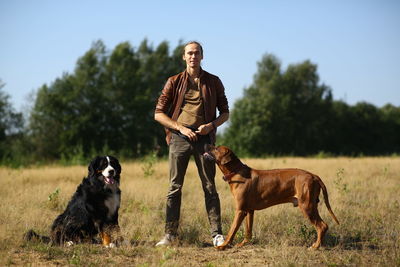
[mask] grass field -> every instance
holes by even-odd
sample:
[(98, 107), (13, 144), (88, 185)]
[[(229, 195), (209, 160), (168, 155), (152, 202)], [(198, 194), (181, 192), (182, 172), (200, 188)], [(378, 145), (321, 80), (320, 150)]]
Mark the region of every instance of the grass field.
[[(242, 248), (233, 248), (223, 251), (216, 251), (212, 246), (201, 186), (194, 163), (190, 163), (184, 186), (180, 230), (180, 245), (167, 248), (154, 248), (155, 244), (163, 235), (165, 212), (165, 199), (168, 183), (168, 163), (162, 160), (153, 165), (142, 162), (122, 162), (120, 224), (124, 238), (130, 242), (118, 248), (107, 249), (97, 245), (76, 245), (72, 247), (53, 247), (38, 243), (27, 243), (22, 240), (23, 233), (32, 228), (42, 234), (48, 235), (51, 223), (64, 208), (80, 182), (87, 173), (87, 166), (76, 166), (68, 167), (54, 166), (20, 169), (0, 168), (0, 265), (50, 266), (61, 265), (103, 266), (108, 265), (131, 266), (325, 266), (400, 266), (400, 157), (379, 157), (375, 158), (287, 158), (243, 159), (244, 163), (254, 168), (263, 169), (294, 167), (308, 170), (319, 175), (327, 186), (331, 205), (341, 224), (336, 226), (322, 201), (319, 207), (321, 216), (330, 226), (324, 247), (317, 251), (306, 250), (316, 238), (316, 231), (293, 204), (285, 204), (255, 212), (253, 243)], [(234, 214), (234, 207), (228, 185), (224, 183), (218, 170), (216, 180), (221, 201), (224, 234), (228, 230)], [(243, 236), (243, 227), (236, 236), (235, 243), (239, 242)]]

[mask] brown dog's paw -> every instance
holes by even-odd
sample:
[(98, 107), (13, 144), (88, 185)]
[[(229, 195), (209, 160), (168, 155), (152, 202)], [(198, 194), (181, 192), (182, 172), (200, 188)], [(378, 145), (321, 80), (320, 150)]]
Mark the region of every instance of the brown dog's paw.
[(222, 245), (220, 246), (216, 246), (215, 248), (220, 251), (222, 251), (226, 249), (228, 247), (226, 246)]
[(250, 243), (252, 241), (248, 239), (244, 239), (243, 241), (235, 245), (235, 247), (240, 248)]
[(308, 250), (312, 251), (316, 251), (319, 250), (320, 247), (318, 246), (313, 245), (309, 247)]

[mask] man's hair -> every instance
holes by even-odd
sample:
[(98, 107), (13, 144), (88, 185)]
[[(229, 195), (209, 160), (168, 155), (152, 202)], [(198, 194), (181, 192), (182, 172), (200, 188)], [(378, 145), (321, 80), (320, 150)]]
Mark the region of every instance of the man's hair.
[(186, 43), (185, 43), (183, 47), (183, 55), (185, 54), (185, 50), (186, 46), (190, 45), (191, 44), (195, 44), (199, 46), (202, 57), (203, 55), (203, 49), (201, 44), (197, 41), (190, 41)]

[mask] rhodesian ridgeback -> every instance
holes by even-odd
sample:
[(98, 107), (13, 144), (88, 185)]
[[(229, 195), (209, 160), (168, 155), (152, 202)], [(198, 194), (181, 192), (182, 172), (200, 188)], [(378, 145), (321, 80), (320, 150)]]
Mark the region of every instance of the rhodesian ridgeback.
[(322, 220), (318, 212), (318, 206), (320, 190), (322, 189), (326, 206), (330, 214), (338, 225), (339, 223), (330, 206), (326, 187), (320, 178), (316, 175), (304, 170), (294, 169), (255, 170), (242, 163), (238, 157), (226, 146), (208, 146), (204, 155), (207, 158), (216, 162), (223, 174), (223, 179), (228, 182), (235, 201), (236, 207), (235, 216), (229, 231), (223, 244), (216, 248), (222, 251), (232, 242), (237, 231), (246, 216), (246, 230), (244, 240), (237, 245), (240, 247), (249, 242), (252, 237), (252, 230), (254, 215), (254, 211), (264, 209), (278, 204), (287, 203), (293, 203), (294, 207), (298, 206), (303, 214), (315, 227), (317, 231), (317, 239), (310, 248), (314, 249), (318, 249), (321, 245), (324, 236), (328, 229), (328, 225)]

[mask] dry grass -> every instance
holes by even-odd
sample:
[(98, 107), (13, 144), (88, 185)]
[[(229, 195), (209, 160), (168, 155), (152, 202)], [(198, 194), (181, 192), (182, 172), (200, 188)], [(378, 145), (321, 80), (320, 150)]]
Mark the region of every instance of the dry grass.
[[(22, 234), (31, 228), (43, 234), (48, 234), (51, 223), (65, 206), (86, 172), (86, 166), (63, 167), (53, 166), (15, 170), (0, 167), (0, 265), (84, 265), (186, 266), (240, 266), (250, 264), (257, 266), (271, 265), (276, 266), (400, 266), (399, 234), (400, 230), (400, 157), (380, 157), (376, 158), (340, 158), (318, 159), (290, 158), (258, 159), (243, 159), (249, 166), (259, 169), (293, 167), (306, 169), (319, 175), (327, 186), (332, 207), (342, 225), (336, 225), (328, 213), (324, 205), (320, 205), (321, 216), (330, 226), (324, 248), (318, 251), (310, 251), (306, 248), (314, 241), (316, 234), (312, 226), (303, 218), (298, 209), (289, 204), (276, 206), (255, 213), (254, 239), (252, 244), (240, 249), (234, 248), (219, 252), (212, 248), (201, 185), (193, 162), (189, 165), (184, 187), (179, 246), (170, 248), (155, 248), (154, 244), (163, 236), (165, 200), (168, 183), (168, 163), (162, 160), (154, 166), (155, 173), (150, 177), (144, 177), (141, 162), (122, 162), (123, 171), (121, 180), (122, 202), (120, 213), (120, 224), (126, 240), (130, 240), (132, 244), (109, 250), (96, 245), (77, 245), (71, 248), (55, 247), (34, 243), (22, 242)], [(224, 233), (228, 230), (234, 214), (233, 200), (227, 186), (217, 173), (217, 185), (221, 199)], [(237, 234), (236, 243), (243, 235), (242, 228)]]

